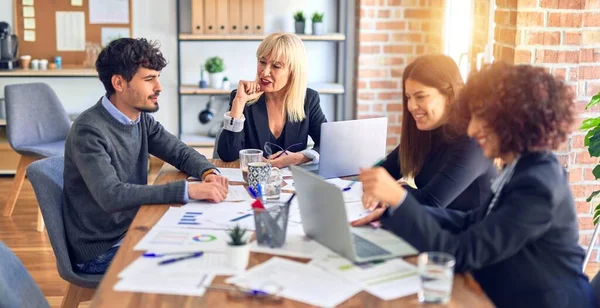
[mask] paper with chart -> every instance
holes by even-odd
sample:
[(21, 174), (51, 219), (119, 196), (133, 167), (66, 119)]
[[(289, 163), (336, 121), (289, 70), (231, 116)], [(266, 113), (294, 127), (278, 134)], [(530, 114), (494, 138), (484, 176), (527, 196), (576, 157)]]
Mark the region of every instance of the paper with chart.
[[(263, 285), (267, 284), (275, 284), (282, 288), (280, 296), (319, 307), (332, 307), (337, 306), (361, 291), (361, 287), (357, 284), (348, 280), (328, 272), (318, 267), (277, 257), (273, 257), (267, 261), (254, 267), (242, 274), (227, 279), (226, 282), (242, 286), (246, 286), (254, 288), (259, 288)], [(294, 276), (294, 280), (289, 278)]]
[(255, 228), (252, 208), (251, 207), (251, 201), (211, 203), (198, 201), (199, 202), (191, 202), (184, 206), (180, 207), (171, 207), (156, 224), (155, 227), (169, 228), (206, 229), (217, 229), (222, 230), (227, 229), (238, 224), (243, 228), (253, 231)]
[[(134, 250), (150, 251), (155, 252), (195, 252), (200, 251), (223, 252), (225, 251), (229, 237), (225, 230), (194, 229), (167, 228), (153, 227), (134, 248)], [(249, 231), (249, 236), (252, 234)]]
[(178, 254), (168, 254), (161, 257), (140, 257), (133, 262), (117, 275), (121, 278), (136, 277), (142, 275), (158, 275), (193, 276), (198, 277), (203, 274), (210, 273), (217, 275), (233, 275), (240, 272), (229, 264), (225, 253), (211, 252), (206, 252), (200, 257), (188, 259), (165, 265), (159, 265), (158, 263), (165, 260), (178, 257), (184, 256), (190, 252)]
[(309, 264), (319, 267), (327, 271), (344, 278), (355, 282), (363, 287), (365, 291), (384, 300), (391, 300), (413, 294), (417, 292), (420, 284), (419, 275), (415, 266), (400, 259), (391, 259), (381, 263), (366, 263), (358, 265), (336, 254), (331, 254), (322, 258), (314, 258)]
[(215, 276), (214, 274), (206, 273), (198, 276), (158, 275), (147, 275), (133, 276), (122, 279), (114, 286), (114, 291), (133, 292), (148, 293), (169, 294), (189, 296), (203, 296), (205, 292), (204, 286), (211, 284)]
[(285, 244), (279, 248), (272, 248), (265, 246), (259, 246), (257, 242), (255, 241), (251, 243), (250, 250), (254, 252), (264, 253), (283, 256), (303, 258), (309, 259), (327, 256), (334, 253), (324, 246), (302, 234), (291, 234), (287, 233)]

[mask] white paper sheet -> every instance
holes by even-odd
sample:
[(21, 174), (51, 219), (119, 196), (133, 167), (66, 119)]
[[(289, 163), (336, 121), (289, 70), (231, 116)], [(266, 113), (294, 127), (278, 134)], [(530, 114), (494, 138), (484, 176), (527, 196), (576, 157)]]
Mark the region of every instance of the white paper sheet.
[(24, 41), (29, 41), (33, 42), (36, 41), (36, 34), (35, 30), (24, 30)]
[(83, 0), (71, 0), (71, 5), (74, 6), (83, 6)]
[(281, 296), (294, 300), (316, 306), (323, 307), (332, 307), (337, 306), (361, 291), (361, 287), (357, 284), (330, 273), (318, 267), (305, 264), (277, 257), (274, 257), (265, 262), (254, 267), (242, 274), (228, 279), (227, 283), (234, 283), (241, 286), (249, 286), (255, 288), (259, 288), (267, 283), (274, 284), (282, 287)]
[(294, 180), (292, 179), (286, 179), (283, 181), (287, 184), (283, 187), (282, 186), (282, 190), (291, 191), (295, 192), (296, 190), (296, 189), (294, 185)]
[(114, 287), (114, 291), (135, 292), (148, 293), (169, 294), (189, 296), (203, 296), (205, 292), (204, 286), (211, 284), (215, 276), (214, 274), (203, 274), (198, 276), (177, 276), (169, 275), (165, 276), (151, 275), (142, 275), (121, 279)]
[(384, 300), (390, 300), (417, 293), (420, 282), (417, 270), (415, 266), (400, 259), (394, 259), (388, 260), (382, 263), (368, 263), (357, 265), (338, 255), (334, 254), (321, 258), (314, 258), (309, 264), (317, 266), (346, 279), (353, 281), (359, 284), (368, 292)]
[[(226, 250), (229, 237), (225, 230), (204, 230), (154, 227), (140, 240), (134, 248), (134, 250), (165, 252), (194, 252), (198, 251), (223, 252)], [(252, 232), (248, 232), (249, 237)]]
[(292, 173), (290, 169), (287, 167), (285, 168), (280, 169), (281, 173), (283, 177), (292, 177)]
[(35, 10), (33, 6), (24, 6), (23, 9), (23, 17), (35, 17)]
[(34, 0), (22, 0), (22, 5), (27, 6), (33, 6), (34, 4)]
[(89, 0), (89, 20), (90, 24), (129, 24), (129, 0)]
[(264, 253), (284, 256), (311, 259), (325, 256), (329, 254), (334, 254), (331, 250), (304, 235), (292, 234), (286, 234), (286, 240), (284, 246), (277, 248), (272, 248), (258, 245), (258, 242), (255, 241), (251, 243), (250, 250), (254, 252)]
[(236, 225), (240, 225), (240, 227), (253, 231), (255, 228), (253, 213), (251, 206), (251, 201), (235, 202), (224, 202), (216, 204), (212, 203), (197, 201), (199, 202), (191, 202), (186, 205), (179, 208), (171, 207), (156, 224), (155, 227), (170, 228), (203, 229), (227, 229)]
[(35, 18), (24, 18), (24, 29), (35, 29), (36, 27)]
[[(219, 170), (222, 176), (227, 178), (230, 182), (238, 182), (245, 183), (241, 170), (238, 168), (219, 168)], [(187, 179), (194, 180), (199, 180), (199, 178), (191, 176)]]
[[(356, 181), (350, 188), (350, 190), (343, 192), (344, 201), (347, 203), (354, 202), (362, 202), (362, 198), (363, 192), (362, 183)], [(339, 178), (334, 178), (326, 180), (326, 181), (335, 185), (341, 189), (348, 187), (353, 181), (343, 180)]]
[(85, 51), (85, 42), (86, 38), (85, 33), (85, 17), (84, 12), (56, 12), (56, 37), (57, 51)]
[(159, 262), (169, 259), (183, 256), (186, 254), (172, 255), (168, 255), (161, 257), (141, 257), (137, 259), (129, 265), (122, 271), (118, 275), (119, 278), (123, 278), (134, 277), (151, 273), (162, 276), (191, 276), (198, 277), (204, 274), (209, 273), (217, 275), (234, 275), (240, 272), (233, 267), (228, 263), (226, 255), (222, 253), (206, 252), (200, 257), (188, 259), (165, 265), (158, 265)]
[(240, 185), (230, 185), (228, 190), (228, 194), (226, 199), (224, 200), (228, 202), (242, 201), (246, 201), (253, 200), (253, 199), (249, 194), (245, 187)]
[(104, 47), (114, 40), (121, 38), (125, 38), (130, 37), (130, 30), (131, 29), (127, 28), (102, 27), (104, 28), (101, 28), (101, 43), (102, 47)]

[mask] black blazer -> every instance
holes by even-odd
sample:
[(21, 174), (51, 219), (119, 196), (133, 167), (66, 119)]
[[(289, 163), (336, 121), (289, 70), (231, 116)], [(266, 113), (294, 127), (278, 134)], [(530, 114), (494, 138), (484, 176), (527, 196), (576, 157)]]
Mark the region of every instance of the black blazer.
[(490, 214), (486, 216), (488, 205), (468, 213), (421, 206), (417, 200), (409, 193), (406, 200), (389, 216), (382, 220), (384, 226), (411, 244), (420, 251), (444, 251), (456, 257), (456, 272), (470, 271), (496, 306), (504, 307), (595, 307), (593, 293), (587, 278), (582, 271), (584, 252), (578, 243), (578, 223), (572, 195), (565, 170), (551, 152), (536, 152), (522, 155), (516, 166), (512, 177), (502, 190), (497, 201)]
[[(483, 156), (482, 150), (476, 142), (468, 137), (464, 136), (450, 142), (440, 142), (427, 156), (423, 167), (415, 177), (415, 183), (418, 189), (413, 188), (407, 185), (403, 186), (422, 204), (430, 206), (466, 211), (472, 210), (487, 204), (491, 196), (490, 183), (497, 175), (497, 170), (492, 161)], [(390, 153), (382, 166), (396, 179), (402, 178), (399, 158), (399, 146)]]
[[(244, 114), (245, 118), (244, 129), (240, 132), (235, 133), (227, 130), (223, 130), (219, 138), (217, 150), (219, 157), (224, 161), (229, 162), (234, 161), (239, 159), (239, 151), (243, 149), (259, 149), (264, 151), (264, 144), (268, 141), (276, 144), (285, 149), (289, 146), (296, 143), (302, 143), (302, 145), (291, 148), (290, 151), (297, 152), (304, 150), (307, 146), (308, 136), (312, 138), (315, 143), (313, 149), (318, 152), (320, 143), (321, 124), (327, 121), (321, 109), (319, 94), (314, 90), (307, 88), (304, 106), (306, 118), (300, 122), (296, 122), (286, 121), (282, 132), (280, 138), (275, 138), (271, 132), (269, 126), (268, 114), (266, 107), (266, 99), (264, 94), (259, 98), (257, 102), (244, 108)], [(230, 100), (230, 111), (232, 102), (235, 97), (237, 90), (235, 90), (231, 93)], [(268, 153), (264, 153), (265, 157)]]

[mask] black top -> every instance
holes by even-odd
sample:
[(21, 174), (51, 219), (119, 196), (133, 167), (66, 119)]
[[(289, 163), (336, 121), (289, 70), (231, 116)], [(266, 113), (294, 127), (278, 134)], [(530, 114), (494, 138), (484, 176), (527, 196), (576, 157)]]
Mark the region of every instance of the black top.
[[(259, 98), (257, 102), (251, 105), (245, 106), (244, 111), (245, 122), (242, 132), (233, 132), (226, 130), (222, 131), (218, 142), (217, 151), (220, 158), (224, 161), (229, 162), (234, 161), (239, 159), (239, 151), (243, 149), (259, 149), (264, 151), (264, 145), (267, 141), (278, 145), (285, 149), (289, 146), (299, 142), (301, 144), (290, 149), (291, 152), (299, 152), (307, 148), (308, 135), (312, 138), (315, 143), (313, 149), (318, 152), (320, 143), (321, 124), (327, 121), (321, 109), (319, 94), (314, 90), (307, 88), (304, 108), (306, 117), (301, 122), (292, 122), (287, 119), (279, 138), (275, 138), (269, 128), (269, 121), (266, 106), (266, 99), (264, 94)], [(231, 93), (230, 100), (230, 111), (232, 102), (236, 95), (237, 89)], [(274, 149), (274, 152), (280, 151)], [(268, 153), (264, 153), (265, 157)]]
[[(484, 157), (481, 149), (474, 140), (465, 135), (456, 140), (448, 142), (438, 142), (428, 155), (421, 170), (415, 177), (415, 183), (418, 189), (403, 185), (420, 203), (431, 206), (466, 211), (486, 205), (491, 196), (490, 183), (497, 175), (497, 170), (492, 161)], [(382, 166), (396, 179), (402, 178), (399, 157), (399, 146), (390, 153)]]
[(486, 217), (488, 205), (467, 213), (421, 206), (420, 202), (409, 192), (405, 201), (389, 216), (382, 219), (383, 226), (404, 239), (420, 251), (441, 251), (455, 256), (457, 272), (471, 271), (475, 278), (497, 307), (595, 307), (592, 290), (587, 278), (582, 272), (584, 252), (578, 243), (578, 222), (573, 199), (565, 170), (551, 152), (524, 153), (515, 167), (513, 176), (503, 187), (495, 205)]

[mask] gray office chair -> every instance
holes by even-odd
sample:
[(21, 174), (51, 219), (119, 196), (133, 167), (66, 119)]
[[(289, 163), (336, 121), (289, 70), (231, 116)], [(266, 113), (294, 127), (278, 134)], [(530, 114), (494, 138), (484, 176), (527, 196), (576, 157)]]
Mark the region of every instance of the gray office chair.
[(218, 144), (220, 135), (222, 131), (222, 128), (217, 134), (215, 138), (214, 148), (213, 150), (213, 154), (212, 158), (215, 159), (220, 159), (220, 158), (217, 151)]
[(81, 301), (86, 301), (91, 299), (100, 280), (103, 275), (94, 275), (78, 273), (73, 270), (73, 265), (69, 257), (63, 217), (63, 184), (64, 156), (56, 156), (36, 161), (30, 164), (26, 169), (27, 175), (31, 182), (43, 216), (46, 223), (48, 235), (56, 258), (58, 271), (60, 276), (69, 283), (65, 297), (63, 298), (62, 307), (77, 307)]
[[(12, 215), (17, 200), (25, 177), (25, 169), (31, 163), (41, 158), (55, 156), (64, 154), (65, 140), (69, 131), (71, 123), (66, 112), (54, 91), (47, 85), (43, 83), (31, 83), (27, 84), (5, 85), (5, 95), (7, 130), (7, 135), (10, 146), (21, 156), (10, 193), (3, 211), (3, 216), (8, 217)], [(38, 212), (38, 221), (37, 228), (39, 232), (43, 231), (44, 223), (40, 214)]]
[(595, 297), (596, 297), (598, 306), (600, 307), (600, 273), (597, 273), (593, 279), (591, 280), (591, 284)]
[(45, 308), (50, 306), (40, 289), (21, 262), (4, 243), (0, 241), (0, 274), (0, 307), (6, 308), (17, 307), (22, 307)]

